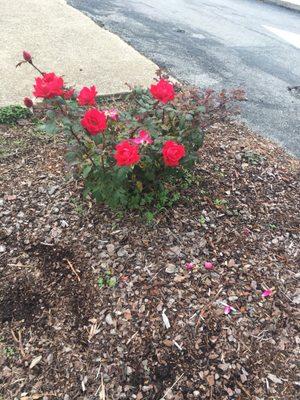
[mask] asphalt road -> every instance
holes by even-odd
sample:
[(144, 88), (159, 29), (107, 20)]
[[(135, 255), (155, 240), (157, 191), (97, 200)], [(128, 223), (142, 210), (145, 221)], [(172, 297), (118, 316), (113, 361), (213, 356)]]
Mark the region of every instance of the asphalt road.
[(278, 142), (295, 155), (300, 157), (300, 89), (297, 98), (286, 87), (300, 85), (300, 12), (289, 10), (275, 5), (253, 0), (67, 0), (70, 4), (86, 13), (109, 30), (117, 34), (139, 51), (161, 66), (167, 68), (169, 72), (180, 80), (204, 87), (223, 88), (242, 87), (247, 91), (248, 102), (243, 105), (242, 116), (254, 130)]

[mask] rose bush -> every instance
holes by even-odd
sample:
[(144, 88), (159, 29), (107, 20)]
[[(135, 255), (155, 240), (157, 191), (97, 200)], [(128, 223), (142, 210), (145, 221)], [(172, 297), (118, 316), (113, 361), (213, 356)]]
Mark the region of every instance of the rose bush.
[[(33, 96), (43, 99), (43, 107), (46, 111), (44, 130), (51, 134), (61, 131), (65, 131), (70, 145), (67, 158), (81, 175), (85, 183), (84, 195), (93, 195), (96, 200), (107, 204), (112, 207), (138, 208), (156, 203), (161, 208), (172, 203), (178, 197), (178, 193), (185, 179), (186, 172), (193, 168), (199, 156), (199, 150), (203, 143), (204, 131), (213, 123), (227, 116), (229, 100), (239, 100), (243, 93), (237, 91), (228, 95), (223, 91), (218, 94), (209, 89), (203, 92), (198, 89), (185, 88), (178, 84), (174, 84), (160, 73), (158, 81), (148, 89), (134, 88), (126, 98), (122, 110), (108, 109), (96, 100), (97, 90), (95, 86), (84, 87), (77, 93), (64, 82), (63, 78), (53, 73), (42, 72), (34, 63), (30, 53), (24, 52), (23, 60), (17, 66), (27, 62), (41, 74), (35, 80)], [(32, 107), (31, 99), (27, 97), (23, 100), (27, 107)]]

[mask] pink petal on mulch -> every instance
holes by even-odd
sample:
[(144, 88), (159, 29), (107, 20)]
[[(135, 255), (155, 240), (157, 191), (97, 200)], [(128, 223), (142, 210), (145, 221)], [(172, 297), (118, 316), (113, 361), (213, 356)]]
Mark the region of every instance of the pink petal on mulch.
[(213, 270), (214, 268), (214, 264), (211, 262), (205, 262), (204, 264), (204, 268), (207, 270)]
[(194, 264), (190, 262), (191, 263), (186, 263), (185, 266), (186, 270), (190, 271), (194, 269), (195, 268), (195, 264)]
[(246, 237), (247, 237), (251, 234), (251, 232), (249, 228), (245, 227), (244, 226), (243, 233)]
[(228, 305), (224, 308), (224, 314), (227, 315), (228, 315), (234, 310), (233, 307), (232, 307)]
[(268, 297), (272, 295), (273, 294), (271, 289), (267, 290), (266, 290), (262, 293), (262, 297)]

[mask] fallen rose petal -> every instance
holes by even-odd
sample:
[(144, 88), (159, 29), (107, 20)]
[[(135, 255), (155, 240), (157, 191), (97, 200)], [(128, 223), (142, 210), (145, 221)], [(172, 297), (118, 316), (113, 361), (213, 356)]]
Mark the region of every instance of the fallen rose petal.
[(190, 262), (191, 263), (186, 263), (185, 266), (186, 270), (190, 271), (194, 269), (195, 267), (195, 265), (194, 264)]
[(272, 291), (273, 290), (270, 289), (266, 290), (262, 293), (262, 297), (268, 297), (272, 295)]
[(204, 268), (207, 270), (211, 270), (214, 269), (214, 264), (211, 262), (205, 262), (204, 264)]
[(229, 314), (234, 310), (233, 307), (232, 307), (228, 305), (224, 308), (224, 314), (227, 315)]
[(246, 228), (248, 227), (244, 227), (243, 232), (243, 233), (247, 238), (251, 233), (250, 229)]

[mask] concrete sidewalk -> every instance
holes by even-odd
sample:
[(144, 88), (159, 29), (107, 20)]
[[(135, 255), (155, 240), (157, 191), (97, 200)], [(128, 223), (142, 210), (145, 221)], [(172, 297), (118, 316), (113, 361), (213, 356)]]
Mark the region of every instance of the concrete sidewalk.
[(67, 5), (64, 0), (16, 0), (12, 1), (0, 0), (0, 35), (1, 45), (0, 69), (1, 73), (0, 94), (0, 106), (11, 104), (21, 103), (25, 96), (31, 97), (34, 78), (37, 74), (28, 64), (16, 69), (15, 66), (22, 57), (22, 51), (27, 49), (32, 55), (36, 63), (43, 71), (54, 72), (60, 75), (64, 75), (66, 81), (71, 85), (76, 84), (79, 88), (84, 85), (96, 84), (99, 94), (107, 94), (127, 91), (126, 82), (135, 85), (148, 86), (152, 81), (158, 67), (128, 45), (117, 36), (101, 28), (89, 18), (77, 10)]

